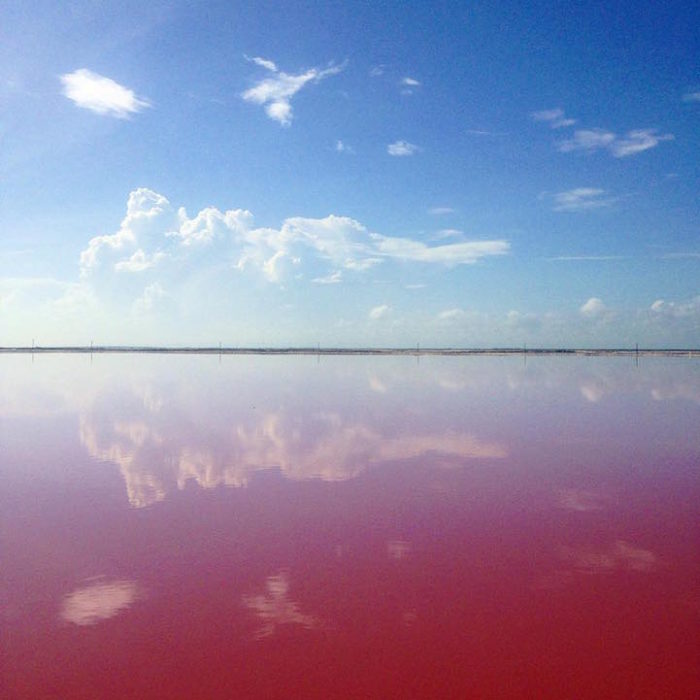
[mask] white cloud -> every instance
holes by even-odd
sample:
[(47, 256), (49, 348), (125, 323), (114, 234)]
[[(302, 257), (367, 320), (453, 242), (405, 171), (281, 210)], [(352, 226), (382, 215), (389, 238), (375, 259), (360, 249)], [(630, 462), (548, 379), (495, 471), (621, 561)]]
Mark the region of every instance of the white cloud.
[(242, 93), (242, 98), (247, 101), (264, 106), (266, 112), (269, 117), (284, 126), (290, 126), (292, 119), (292, 111), (291, 100), (307, 83), (318, 82), (325, 78), (339, 73), (345, 68), (344, 64), (339, 66), (331, 66), (325, 69), (312, 68), (296, 75), (283, 72), (279, 70), (274, 62), (263, 58), (247, 59), (274, 74), (270, 77), (264, 78), (252, 87)]
[(449, 309), (439, 312), (437, 317), (439, 321), (448, 322), (452, 322), (460, 320), (464, 318), (466, 314), (462, 309), (458, 308), (452, 308), (454, 309)]
[(459, 229), (448, 228), (437, 231), (433, 237), (438, 240), (442, 239), (451, 238), (461, 238), (464, 232)]
[(589, 318), (598, 318), (604, 315), (608, 310), (600, 298), (592, 297), (587, 300), (580, 308), (580, 314)]
[(139, 314), (147, 313), (153, 310), (159, 300), (164, 299), (167, 295), (165, 291), (159, 282), (154, 282), (146, 287), (141, 297), (138, 298), (134, 304), (134, 311)]
[(369, 72), (370, 77), (378, 77), (383, 75), (385, 71), (385, 66), (383, 65), (378, 65), (373, 67), (372, 67)]
[(545, 258), (550, 261), (602, 261), (621, 260), (626, 259), (626, 256), (610, 255), (564, 255), (560, 256)]
[(563, 141), (558, 144), (558, 151), (563, 152), (579, 151), (590, 152), (609, 147), (614, 142), (616, 137), (614, 133), (598, 128), (575, 130), (573, 138)]
[(401, 79), (400, 83), (402, 86), (413, 87), (417, 87), (421, 85), (420, 81), (417, 80), (408, 76)]
[(581, 187), (551, 195), (554, 201), (554, 211), (583, 211), (607, 207), (615, 203), (616, 199), (611, 197), (604, 197), (605, 190), (597, 188)]
[(682, 97), (683, 102), (700, 102), (700, 91), (690, 91), (686, 93)]
[(339, 139), (336, 141), (335, 148), (336, 152), (341, 153), (354, 154), (355, 152), (353, 148), (350, 145)]
[(116, 233), (97, 236), (89, 241), (80, 255), (81, 276), (84, 286), (114, 298), (129, 299), (137, 312), (148, 310), (160, 297), (154, 296), (159, 287), (152, 287), (145, 298), (143, 290), (156, 283), (169, 291), (168, 304), (175, 304), (185, 281), (191, 276), (203, 281), (218, 279), (223, 285), (242, 275), (252, 275), (276, 284), (337, 284), (346, 280), (346, 276), (362, 274), (377, 266), (398, 262), (450, 267), (474, 263), (483, 258), (507, 253), (510, 245), (505, 240), (458, 241), (432, 245), (405, 237), (391, 237), (372, 232), (357, 220), (332, 214), (323, 218), (290, 217), (279, 228), (255, 226), (252, 212), (240, 209), (222, 211), (209, 206), (191, 216), (181, 206), (178, 210), (164, 196), (142, 187), (129, 194), (126, 215)]
[(449, 266), (474, 263), (481, 258), (486, 256), (506, 254), (510, 248), (509, 243), (503, 240), (473, 241), (455, 243), (429, 247), (422, 242), (404, 238), (383, 236), (379, 234), (371, 234), (377, 249), (382, 255), (400, 260), (439, 263)]
[(651, 305), (650, 310), (655, 314), (661, 316), (680, 318), (697, 317), (700, 321), (700, 294), (686, 302), (680, 302), (666, 301), (661, 299), (657, 300)]
[(614, 157), (619, 158), (630, 156), (655, 147), (661, 142), (675, 139), (672, 134), (657, 134), (657, 129), (637, 129), (629, 131), (624, 137), (618, 137), (615, 133), (598, 128), (591, 129), (575, 130), (573, 138), (558, 142), (557, 147), (560, 152), (568, 152), (579, 151), (587, 153), (592, 153), (599, 150), (608, 150)]
[(140, 248), (131, 255), (128, 260), (117, 262), (114, 269), (132, 272), (141, 272), (157, 265), (159, 261), (165, 257), (165, 253), (155, 253), (149, 256)]
[(327, 276), (314, 278), (311, 282), (318, 284), (334, 284), (338, 283), (342, 281), (342, 270), (337, 270)]
[(124, 119), (150, 106), (150, 101), (137, 97), (133, 91), (108, 78), (95, 73), (87, 69), (81, 69), (60, 76), (64, 95), (78, 106), (102, 115), (106, 115)]
[(656, 133), (657, 129), (640, 129), (627, 132), (626, 138), (618, 139), (612, 144), (611, 149), (613, 155), (618, 158), (625, 157), (656, 147), (661, 142), (675, 139), (672, 134), (664, 134), (660, 135)]
[(576, 123), (576, 119), (565, 117), (564, 111), (560, 108), (553, 109), (537, 111), (531, 113), (531, 118), (535, 121), (548, 123), (551, 128), (554, 129), (570, 126)]
[(455, 213), (456, 210), (454, 208), (445, 206), (439, 206), (437, 207), (433, 207), (428, 210), (429, 215), (430, 214), (439, 216), (448, 214)]
[(250, 61), (264, 68), (273, 72), (277, 72), (278, 70), (277, 65), (273, 61), (261, 58), (262, 57), (253, 57), (251, 58), (245, 57)]
[(405, 156), (412, 156), (419, 150), (417, 146), (406, 141), (400, 140), (386, 146), (389, 155), (398, 157)]
[(382, 319), (387, 317), (391, 312), (391, 306), (384, 304), (375, 307), (371, 309), (368, 315), (369, 319), (374, 321)]

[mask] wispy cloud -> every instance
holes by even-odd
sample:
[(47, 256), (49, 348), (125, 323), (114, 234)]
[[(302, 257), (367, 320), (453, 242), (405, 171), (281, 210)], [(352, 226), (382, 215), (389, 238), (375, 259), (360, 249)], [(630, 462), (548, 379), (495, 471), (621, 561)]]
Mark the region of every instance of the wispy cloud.
[(338, 139), (335, 145), (335, 151), (339, 153), (351, 154), (355, 154), (354, 148), (342, 140)]
[(438, 313), (437, 318), (439, 321), (446, 322), (452, 322), (460, 320), (464, 318), (466, 314), (463, 309), (457, 308), (450, 309), (444, 310)]
[(628, 132), (625, 138), (617, 139), (611, 146), (611, 150), (613, 155), (618, 158), (625, 157), (656, 147), (660, 142), (674, 140), (673, 134), (657, 134), (655, 129), (639, 129)]
[(406, 76), (401, 79), (399, 83), (401, 87), (401, 95), (412, 95), (415, 91), (415, 89), (421, 86), (421, 82), (411, 77)]
[(325, 69), (313, 68), (297, 74), (288, 74), (279, 70), (277, 66), (273, 61), (259, 57), (245, 59), (267, 70), (272, 75), (259, 81), (252, 87), (242, 93), (242, 98), (247, 101), (264, 106), (266, 112), (269, 117), (284, 126), (290, 126), (293, 116), (291, 100), (304, 86), (310, 83), (316, 83), (327, 77), (338, 74), (345, 68), (345, 63), (337, 66), (332, 65)]
[(383, 75), (385, 71), (385, 66), (380, 64), (371, 68), (369, 72), (370, 77), (379, 77)]
[(329, 284), (334, 284), (338, 283), (342, 281), (342, 270), (336, 270), (328, 275), (312, 279), (312, 283), (328, 285)]
[(455, 213), (456, 210), (454, 208), (446, 206), (437, 206), (429, 209), (428, 212), (429, 214), (438, 216), (443, 215)]
[(695, 252), (692, 251), (688, 252), (682, 252), (668, 253), (661, 256), (662, 259), (700, 259), (700, 252)]
[(384, 304), (372, 308), (368, 314), (368, 319), (375, 321), (380, 320), (387, 317), (391, 312), (391, 308), (388, 304)]
[(406, 141), (400, 140), (386, 146), (389, 155), (397, 157), (410, 156), (414, 155), (419, 149), (416, 145)]
[(611, 255), (572, 255), (568, 256), (558, 256), (546, 258), (550, 261), (606, 261), (627, 259), (627, 256)]
[(614, 142), (616, 137), (614, 133), (598, 128), (588, 129), (576, 130), (572, 138), (560, 142), (557, 147), (560, 152), (582, 151), (589, 152), (610, 147)]
[(546, 122), (552, 129), (556, 129), (564, 127), (570, 126), (576, 123), (576, 119), (566, 117), (563, 109), (559, 108), (551, 109), (532, 112), (530, 117), (537, 122)]
[(433, 239), (440, 240), (448, 238), (461, 238), (464, 232), (460, 229), (446, 228), (438, 231), (434, 234)]
[(594, 209), (602, 208), (610, 206), (616, 202), (616, 198), (604, 196), (606, 191), (598, 188), (583, 187), (557, 193), (551, 196), (554, 202), (554, 211), (584, 211)]
[(684, 102), (700, 102), (700, 91), (688, 91), (683, 95), (682, 100)]
[(675, 139), (672, 134), (658, 134), (656, 129), (637, 129), (629, 131), (624, 137), (618, 137), (615, 133), (598, 128), (576, 130), (572, 138), (559, 142), (556, 148), (561, 152), (572, 152), (576, 151), (590, 153), (601, 150), (608, 150), (614, 157), (619, 158), (627, 157), (655, 147), (661, 142)]
[(481, 129), (466, 129), (465, 133), (469, 135), (476, 136), (493, 137), (500, 136), (504, 136), (506, 132), (498, 132), (489, 130)]
[(125, 119), (147, 107), (151, 106), (148, 100), (137, 97), (133, 91), (109, 78), (102, 76), (87, 69), (79, 69), (73, 72), (61, 75), (60, 80), (63, 87), (63, 94), (78, 106), (96, 113), (102, 115)]

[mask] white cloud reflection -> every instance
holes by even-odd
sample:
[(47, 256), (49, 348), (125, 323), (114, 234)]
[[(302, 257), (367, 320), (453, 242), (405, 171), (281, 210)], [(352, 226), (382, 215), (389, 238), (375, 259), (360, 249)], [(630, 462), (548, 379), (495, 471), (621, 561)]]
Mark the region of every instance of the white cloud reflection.
[(143, 507), (164, 499), (168, 491), (175, 487), (183, 489), (190, 479), (203, 488), (246, 486), (258, 470), (278, 469), (286, 478), (293, 480), (319, 479), (325, 481), (343, 481), (356, 477), (366, 469), (386, 463), (432, 455), (440, 458), (442, 464), (457, 463), (472, 459), (505, 458), (507, 449), (498, 443), (483, 441), (470, 434), (446, 430), (438, 433), (386, 435), (364, 423), (350, 421), (336, 412), (300, 418), (284, 411), (266, 413), (258, 418), (230, 426), (227, 430), (213, 435), (210, 427), (192, 435), (189, 443), (183, 443), (180, 431), (161, 431), (145, 420), (101, 422), (83, 418), (80, 429), (81, 441), (93, 458), (118, 465), (125, 482), (128, 498), (132, 506)]
[(254, 612), (262, 624), (255, 634), (255, 639), (261, 639), (272, 636), (280, 625), (297, 625), (308, 630), (314, 629), (319, 623), (315, 617), (301, 612), (299, 604), (289, 599), (289, 578), (287, 572), (281, 572), (266, 579), (264, 592), (254, 595), (243, 595), (242, 600), (243, 605)]
[(624, 571), (649, 572), (655, 569), (659, 563), (657, 556), (651, 551), (638, 547), (622, 540), (618, 540), (608, 547), (571, 547), (565, 546), (560, 548), (559, 553), (560, 558), (571, 565), (574, 571), (585, 574), (603, 574)]
[(128, 580), (106, 580), (98, 579), (95, 583), (76, 589), (64, 598), (61, 608), (60, 617), (65, 621), (80, 626), (89, 626), (114, 617), (132, 605), (139, 597), (139, 589), (136, 582)]

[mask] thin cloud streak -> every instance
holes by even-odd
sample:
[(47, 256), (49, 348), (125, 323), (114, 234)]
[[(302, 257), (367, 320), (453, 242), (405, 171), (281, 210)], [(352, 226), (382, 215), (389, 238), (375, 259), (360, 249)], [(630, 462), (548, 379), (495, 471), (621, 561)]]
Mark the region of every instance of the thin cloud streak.
[(554, 201), (553, 211), (557, 211), (576, 212), (609, 207), (617, 201), (616, 198), (608, 197), (604, 197), (605, 190), (597, 188), (581, 187), (551, 195)]
[(576, 130), (573, 137), (558, 143), (557, 148), (561, 153), (576, 152), (592, 153), (602, 150), (607, 150), (616, 158), (625, 158), (658, 146), (661, 142), (674, 140), (673, 134), (658, 134), (656, 129), (637, 129), (629, 131), (624, 137), (618, 137), (615, 133), (599, 128)]

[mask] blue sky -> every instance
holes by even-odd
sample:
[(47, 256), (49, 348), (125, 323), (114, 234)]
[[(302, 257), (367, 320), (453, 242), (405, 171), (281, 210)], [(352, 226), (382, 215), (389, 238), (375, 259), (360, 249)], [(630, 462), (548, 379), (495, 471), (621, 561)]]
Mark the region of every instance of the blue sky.
[(600, 346), (700, 346), (700, 230), (698, 173), (700, 121), (699, 9), (687, 1), (641, 7), (631, 2), (599, 4), (508, 3), (14, 2), (0, 8), (0, 344), (122, 343), (315, 345)]

